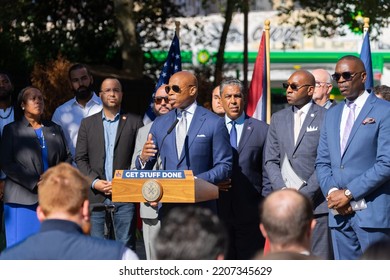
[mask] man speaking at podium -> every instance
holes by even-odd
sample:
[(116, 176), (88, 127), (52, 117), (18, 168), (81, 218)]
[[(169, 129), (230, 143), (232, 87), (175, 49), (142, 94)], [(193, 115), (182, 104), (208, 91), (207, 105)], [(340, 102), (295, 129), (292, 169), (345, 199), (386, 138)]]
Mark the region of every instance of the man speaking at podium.
[[(169, 101), (172, 106), (173, 110), (165, 115), (156, 118), (151, 128), (150, 133), (141, 153), (136, 162), (137, 169), (151, 170), (156, 162), (156, 158), (160, 156), (162, 165), (160, 169), (169, 170), (192, 170), (194, 175), (213, 184), (217, 184), (230, 178), (232, 167), (232, 150), (230, 144), (229, 135), (223, 119), (210, 111), (198, 105), (196, 101), (198, 90), (198, 84), (197, 79), (192, 73), (185, 71), (181, 71), (172, 75), (165, 89), (169, 97)], [(164, 203), (160, 211), (160, 216), (164, 217), (171, 208), (184, 205), (175, 203)], [(217, 208), (215, 199), (209, 201), (197, 203), (197, 205), (209, 208), (215, 213)], [(176, 123), (175, 128), (171, 130), (172, 125)]]

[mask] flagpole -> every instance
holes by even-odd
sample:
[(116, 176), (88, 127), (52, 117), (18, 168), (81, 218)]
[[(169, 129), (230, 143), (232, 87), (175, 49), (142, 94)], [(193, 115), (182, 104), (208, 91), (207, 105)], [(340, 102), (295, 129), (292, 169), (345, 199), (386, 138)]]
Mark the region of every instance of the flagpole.
[(180, 41), (180, 33), (179, 35), (180, 31), (180, 21), (175, 21), (175, 25), (176, 27), (175, 31), (176, 35)]
[(265, 33), (266, 53), (266, 70), (267, 76), (266, 74), (267, 80), (266, 84), (267, 92), (267, 99), (266, 97), (267, 102), (266, 106), (267, 110), (266, 121), (269, 125), (270, 124), (271, 116), (271, 93), (270, 72), (270, 20), (266, 19), (264, 23), (265, 23)]
[(363, 34), (363, 39), (364, 37), (368, 31), (369, 29), (369, 25), (370, 19), (367, 17), (364, 18)]

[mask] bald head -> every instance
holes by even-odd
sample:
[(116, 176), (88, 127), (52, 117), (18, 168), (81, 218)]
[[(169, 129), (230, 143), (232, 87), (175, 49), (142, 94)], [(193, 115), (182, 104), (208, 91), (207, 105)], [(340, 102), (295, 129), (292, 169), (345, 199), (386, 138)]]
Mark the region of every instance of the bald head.
[(313, 218), (313, 212), (311, 202), (304, 195), (293, 189), (283, 189), (285, 190), (276, 191), (267, 196), (263, 203), (261, 210), (261, 222), (271, 243), (280, 244), (297, 244), (305, 242), (305, 238), (307, 237), (307, 232), (310, 231), (311, 225)]
[(168, 89), (169, 101), (173, 108), (184, 109), (190, 105), (195, 101), (197, 96), (198, 84), (197, 79), (194, 74), (187, 71), (180, 71), (171, 76), (167, 89)]
[(309, 71), (305, 70), (298, 70), (291, 75), (287, 81), (287, 86), (286, 90), (287, 102), (291, 105), (295, 106), (300, 109), (312, 100), (312, 96), (314, 92), (315, 84), (315, 79), (313, 75)]
[(324, 69), (316, 69), (312, 71), (312, 73), (315, 78), (315, 87), (313, 95), (313, 99), (316, 104), (320, 106), (324, 106), (327, 101), (328, 101), (330, 97), (330, 93), (332, 89), (332, 82), (331, 77), (328, 71)]

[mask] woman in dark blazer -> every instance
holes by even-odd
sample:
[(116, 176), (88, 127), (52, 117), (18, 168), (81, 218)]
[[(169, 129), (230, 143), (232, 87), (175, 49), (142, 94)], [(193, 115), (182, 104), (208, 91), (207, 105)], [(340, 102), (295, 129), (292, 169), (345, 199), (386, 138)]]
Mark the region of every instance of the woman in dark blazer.
[(40, 177), (48, 168), (62, 162), (72, 163), (72, 159), (65, 140), (61, 127), (50, 121), (41, 120), (44, 109), (44, 105), (43, 96), (39, 89), (32, 87), (26, 87), (18, 95), (16, 108), (20, 108), (23, 112), (21, 119), (9, 124), (5, 126), (2, 136), (0, 148), (0, 160), (1, 168), (6, 175), (4, 194), (4, 214), (7, 248), (38, 231), (40, 224), (36, 215), (36, 208), (38, 204), (37, 188)]

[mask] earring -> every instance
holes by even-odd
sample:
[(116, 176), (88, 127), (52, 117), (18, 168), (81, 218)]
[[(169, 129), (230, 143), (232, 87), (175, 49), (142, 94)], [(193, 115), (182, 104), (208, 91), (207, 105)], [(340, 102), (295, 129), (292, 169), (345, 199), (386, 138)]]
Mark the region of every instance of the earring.
[(23, 108), (22, 106), (22, 110), (25, 110), (24, 106)]

